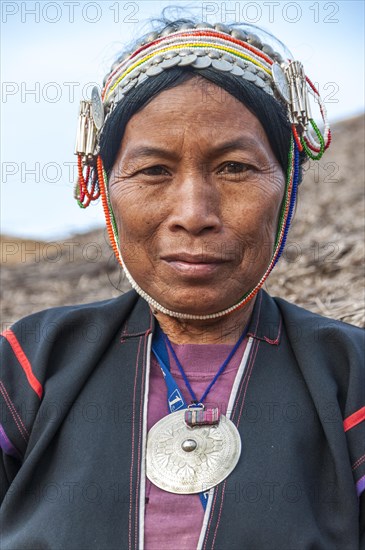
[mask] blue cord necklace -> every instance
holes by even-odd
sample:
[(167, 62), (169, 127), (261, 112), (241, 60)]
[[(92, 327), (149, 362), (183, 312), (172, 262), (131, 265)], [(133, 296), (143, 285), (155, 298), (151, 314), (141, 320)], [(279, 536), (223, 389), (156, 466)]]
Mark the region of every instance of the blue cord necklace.
[(210, 391), (222, 373), (223, 373), (238, 349), (245, 337), (247, 333), (248, 329), (248, 324), (242, 333), (240, 337), (226, 359), (218, 370), (213, 379), (208, 385), (200, 399), (198, 400), (196, 395), (192, 388), (185, 372), (182, 365), (177, 356), (168, 337), (164, 333), (163, 336), (165, 341), (183, 378), (185, 384), (192, 398), (192, 404), (202, 404), (208, 395)]

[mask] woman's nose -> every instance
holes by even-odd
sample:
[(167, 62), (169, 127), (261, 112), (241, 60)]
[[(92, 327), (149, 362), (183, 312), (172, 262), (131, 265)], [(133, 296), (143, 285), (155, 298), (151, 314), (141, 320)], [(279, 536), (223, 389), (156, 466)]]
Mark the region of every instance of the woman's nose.
[(169, 223), (170, 230), (175, 231), (184, 230), (189, 233), (196, 235), (206, 232), (217, 232), (221, 229), (222, 225), (220, 214), (220, 201), (219, 192), (211, 181), (204, 175), (195, 176), (190, 174), (177, 184), (172, 195), (171, 200), (173, 201)]

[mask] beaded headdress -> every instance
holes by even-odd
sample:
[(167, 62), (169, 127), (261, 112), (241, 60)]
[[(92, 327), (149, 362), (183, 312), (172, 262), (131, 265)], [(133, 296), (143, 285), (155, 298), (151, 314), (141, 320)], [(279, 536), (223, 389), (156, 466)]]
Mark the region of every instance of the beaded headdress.
[[(108, 234), (115, 254), (133, 288), (156, 309), (174, 317), (189, 319), (204, 319), (222, 316), (243, 306), (258, 292), (282, 253), (285, 243), (295, 203), (299, 174), (299, 153), (305, 154), (313, 160), (319, 160), (330, 144), (331, 136), (324, 105), (316, 88), (304, 72), (302, 64), (298, 61), (285, 59), (268, 44), (264, 44), (257, 35), (239, 28), (222, 24), (210, 25), (206, 23), (191, 24), (184, 23), (178, 26), (171, 25), (159, 33), (151, 33), (133, 52), (123, 55), (114, 65), (111, 72), (105, 79), (102, 93), (95, 87), (90, 101), (81, 100), (75, 153), (78, 158), (78, 180), (75, 191), (75, 196), (81, 208), (85, 208), (93, 201), (101, 197), (107, 224)], [(244, 295), (238, 303), (223, 311), (208, 315), (190, 315), (167, 310), (150, 296), (136, 283), (123, 262), (119, 245), (117, 229), (109, 198), (106, 175), (99, 152), (99, 140), (106, 121), (118, 103), (133, 89), (144, 84), (149, 79), (174, 67), (192, 67), (199, 75), (199, 70), (210, 67), (219, 72), (228, 73), (252, 83), (286, 107), (292, 130), (285, 195), (283, 200), (274, 249), (269, 266), (256, 286)], [(318, 104), (325, 128), (322, 134), (312, 117), (309, 99), (310, 94)]]

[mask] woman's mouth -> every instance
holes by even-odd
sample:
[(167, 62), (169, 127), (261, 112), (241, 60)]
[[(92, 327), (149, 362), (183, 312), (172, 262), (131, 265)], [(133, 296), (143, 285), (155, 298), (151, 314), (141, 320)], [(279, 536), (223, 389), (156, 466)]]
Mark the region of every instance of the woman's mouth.
[(165, 262), (175, 271), (184, 276), (192, 278), (205, 278), (216, 273), (226, 261), (216, 257), (202, 254), (196, 255), (183, 252), (162, 257), (161, 259)]

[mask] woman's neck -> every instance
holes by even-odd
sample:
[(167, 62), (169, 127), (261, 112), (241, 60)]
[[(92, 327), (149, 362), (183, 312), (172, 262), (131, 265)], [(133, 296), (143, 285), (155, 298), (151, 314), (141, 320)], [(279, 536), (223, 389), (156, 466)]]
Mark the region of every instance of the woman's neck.
[(157, 311), (152, 312), (164, 333), (167, 335), (171, 342), (179, 344), (232, 344), (236, 343), (250, 319), (256, 296), (244, 307), (225, 316), (216, 319), (198, 320), (184, 320), (172, 317)]

